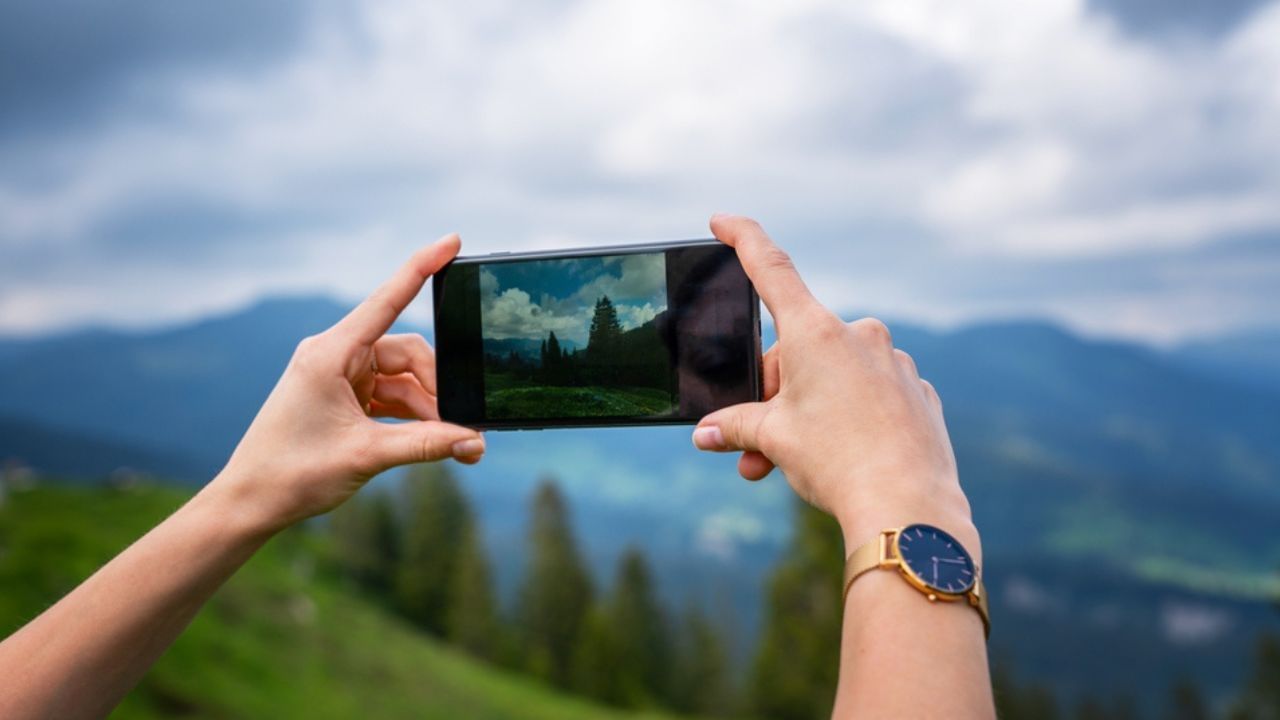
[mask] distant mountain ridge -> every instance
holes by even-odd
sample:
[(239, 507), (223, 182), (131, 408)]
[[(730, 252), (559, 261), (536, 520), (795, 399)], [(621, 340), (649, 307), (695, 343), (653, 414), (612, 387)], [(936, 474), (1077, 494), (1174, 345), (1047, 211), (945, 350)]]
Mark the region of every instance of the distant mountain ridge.
[[(1056, 639), (1106, 643), (1112, 634), (1105, 626), (1081, 628), (1026, 600), (1027, 591), (1061, 585), (1063, 567), (1086, 568), (1071, 577), (1107, 576), (1136, 634), (1124, 641), (1158, 648), (1142, 661), (1179, 663), (1157, 619), (1167, 603), (1197, 603), (1236, 622), (1231, 632), (1196, 645), (1197, 657), (1236, 658), (1259, 614), (1242, 612), (1268, 592), (1264, 575), (1280, 565), (1280, 537), (1273, 531), (1280, 504), (1280, 396), (1241, 382), (1237, 370), (1189, 362), (1178, 354), (1129, 343), (1082, 339), (1046, 322), (1000, 322), (941, 332), (891, 322), (895, 343), (913, 354), (922, 374), (940, 389), (965, 488), (982, 532), (997, 615), (1011, 618), (998, 624), (992, 643), (1048, 672), (1061, 673), (1032, 629), (1050, 628)], [(216, 474), (303, 337), (329, 327), (348, 309), (324, 297), (269, 299), (240, 311), (186, 325), (147, 332), (94, 331), (0, 343), (0, 461), (18, 456), (46, 472), (102, 477), (123, 465), (199, 483)], [(789, 534), (793, 495), (778, 475), (757, 484), (739, 480), (732, 457), (693, 451), (686, 427), (488, 434), (489, 451), (482, 464), (459, 468), (492, 547), (521, 548), (527, 499), (540, 476), (556, 476), (571, 497), (584, 554), (602, 578), (628, 543), (646, 547), (668, 593), (726, 592), (745, 627), (753, 627), (759, 587)], [(508, 593), (519, 568), (519, 553), (497, 553), (494, 574)], [(1107, 680), (1086, 666), (1077, 670), (1081, 684)]]
[[(503, 339), (489, 338), (483, 338), (483, 348), (485, 353), (503, 356), (513, 352), (519, 356), (532, 361), (540, 361), (540, 356), (543, 340), (526, 338), (507, 338)], [(578, 345), (571, 340), (556, 338), (563, 349), (570, 351), (578, 349)]]
[(1173, 349), (1170, 353), (1171, 357), (1185, 366), (1203, 373), (1231, 379), (1242, 384), (1280, 394), (1280, 327), (1238, 332), (1218, 337), (1187, 342)]

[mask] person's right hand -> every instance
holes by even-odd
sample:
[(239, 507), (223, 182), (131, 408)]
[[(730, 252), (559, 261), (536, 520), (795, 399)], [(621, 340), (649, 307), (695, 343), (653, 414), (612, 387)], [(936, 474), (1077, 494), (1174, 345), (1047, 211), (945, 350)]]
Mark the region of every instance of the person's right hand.
[(779, 342), (764, 355), (765, 401), (728, 407), (702, 418), (693, 434), (694, 445), (706, 451), (743, 451), (738, 471), (750, 481), (765, 477), (776, 464), (802, 499), (831, 514), (841, 523), (849, 549), (873, 537), (880, 529), (925, 521), (954, 533), (976, 557), (980, 552), (967, 501), (961, 489), (939, 397), (932, 385), (920, 378), (911, 356), (894, 348), (887, 327), (871, 317), (847, 324), (813, 298), (786, 253), (774, 244), (755, 221), (741, 217), (716, 215), (710, 225), (715, 237), (733, 248), (774, 319)]

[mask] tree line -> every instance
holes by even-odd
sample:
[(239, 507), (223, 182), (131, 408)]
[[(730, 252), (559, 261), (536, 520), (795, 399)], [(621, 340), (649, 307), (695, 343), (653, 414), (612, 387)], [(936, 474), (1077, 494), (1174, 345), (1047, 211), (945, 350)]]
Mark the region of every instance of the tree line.
[[(830, 717), (837, 679), (842, 618), (841, 594), (843, 543), (838, 527), (829, 516), (797, 502), (792, 540), (765, 586), (763, 623), (752, 660), (743, 672), (734, 672), (725, 638), (730, 629), (712, 620), (703, 605), (690, 599), (678, 614), (662, 603), (649, 562), (637, 547), (622, 553), (608, 588), (602, 587), (589, 571), (574, 534), (567, 501), (553, 480), (543, 480), (531, 499), (523, 573), (511, 609), (503, 610), (493, 584), (492, 571), (478, 522), (468, 500), (445, 465), (416, 467), (396, 493), (363, 493), (333, 514), (331, 525), (336, 569), (352, 584), (426, 632), (488, 662), (540, 678), (551, 685), (618, 707), (666, 709), (712, 717), (737, 716), (802, 720)], [(1190, 677), (1173, 682), (1160, 717), (1176, 720), (1280, 720), (1280, 638), (1266, 634), (1258, 639), (1253, 668), (1236, 697), (1212, 704)], [(997, 660), (992, 673), (998, 716), (1004, 720), (1124, 720), (1145, 717), (1130, 696), (1057, 698), (1048, 686), (1019, 679)]]
[(561, 689), (623, 708), (659, 708), (708, 716), (725, 716), (736, 711), (724, 629), (712, 620), (701, 604), (691, 599), (675, 614), (662, 602), (648, 560), (637, 547), (623, 552), (609, 588), (602, 588), (588, 568), (573, 532), (568, 504), (553, 480), (543, 480), (532, 497), (523, 573), (512, 609), (504, 609), (498, 599), (479, 523), (457, 481), (444, 465), (426, 465), (415, 468), (396, 492), (364, 493), (334, 512), (331, 521), (335, 567), (350, 584), (426, 632), (488, 662), (531, 675)]

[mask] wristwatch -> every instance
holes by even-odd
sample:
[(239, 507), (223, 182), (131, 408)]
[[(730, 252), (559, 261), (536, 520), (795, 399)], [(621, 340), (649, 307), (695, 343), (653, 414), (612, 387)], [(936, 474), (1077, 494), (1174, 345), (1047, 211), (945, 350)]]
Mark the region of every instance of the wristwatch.
[(853, 582), (864, 573), (876, 569), (897, 569), (902, 578), (932, 601), (965, 601), (977, 610), (983, 622), (985, 633), (989, 638), (990, 624), (987, 598), (979, 570), (969, 554), (955, 538), (938, 528), (925, 524), (914, 524), (899, 528), (883, 529), (876, 537), (853, 552), (845, 564), (843, 597), (846, 601)]

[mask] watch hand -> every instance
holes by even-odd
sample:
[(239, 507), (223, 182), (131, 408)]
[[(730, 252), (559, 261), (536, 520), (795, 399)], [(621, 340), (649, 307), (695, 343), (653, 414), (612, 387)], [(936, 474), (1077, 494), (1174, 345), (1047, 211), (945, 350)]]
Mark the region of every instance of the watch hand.
[(933, 584), (936, 586), (938, 583), (938, 566), (939, 558), (934, 557), (932, 558), (933, 564)]
[(936, 559), (937, 561), (955, 564), (966, 564), (966, 561), (962, 559), (950, 559), (943, 558), (939, 559)]

